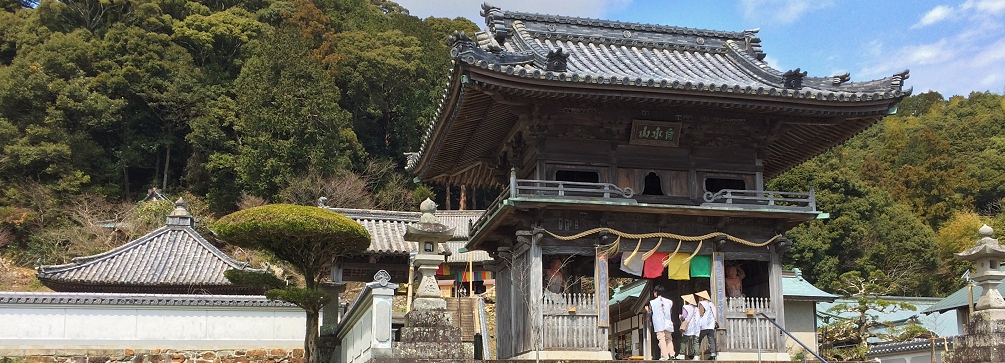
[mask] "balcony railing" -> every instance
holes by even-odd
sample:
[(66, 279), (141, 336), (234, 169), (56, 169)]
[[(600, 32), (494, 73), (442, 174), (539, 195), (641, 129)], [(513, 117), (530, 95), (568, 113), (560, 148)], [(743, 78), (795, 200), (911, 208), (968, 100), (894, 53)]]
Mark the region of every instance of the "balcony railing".
[(809, 211), (815, 211), (815, 194), (812, 187), (808, 193), (790, 192), (766, 191), (724, 189), (715, 193), (709, 192), (704, 193), (703, 198), (706, 203), (715, 203), (734, 204), (739, 207), (769, 207)]
[[(518, 179), (512, 170), (509, 182), (500, 194), (487, 208), (486, 212), (476, 221), (470, 225), (469, 231), (472, 236), (482, 229), (504, 205), (507, 199), (524, 198), (587, 199), (603, 199), (636, 203), (634, 191), (629, 187), (621, 188), (613, 184), (546, 180)], [(815, 195), (812, 187), (808, 193), (747, 190), (725, 189), (715, 193), (707, 192), (703, 195), (704, 202), (703, 206), (712, 206), (723, 204), (738, 208), (801, 211), (816, 212)]]

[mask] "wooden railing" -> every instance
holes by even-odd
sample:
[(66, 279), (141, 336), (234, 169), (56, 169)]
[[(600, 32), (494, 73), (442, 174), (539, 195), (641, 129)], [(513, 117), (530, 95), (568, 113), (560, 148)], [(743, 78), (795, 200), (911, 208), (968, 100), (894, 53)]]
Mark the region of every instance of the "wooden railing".
[(542, 180), (527, 180), (519, 179), (514, 181), (515, 185), (516, 196), (532, 196), (536, 197), (545, 196), (570, 197), (586, 197), (605, 198), (609, 199), (613, 197), (630, 198), (634, 197), (634, 191), (628, 187), (622, 189), (613, 184), (607, 183), (576, 182), (564, 181)]
[(778, 208), (812, 211), (816, 211), (815, 206), (815, 193), (812, 187), (808, 193), (790, 192), (726, 189), (721, 190), (715, 193), (709, 192), (704, 193), (703, 198), (706, 203), (716, 203), (735, 204), (739, 207), (749, 206), (756, 207), (762, 207), (766, 206)]
[(738, 314), (727, 314), (726, 321), (726, 338), (724, 343), (718, 343), (724, 345), (724, 351), (755, 351), (759, 349), (764, 352), (777, 351), (778, 336), (781, 332), (769, 322), (762, 318), (756, 318)]
[(756, 313), (773, 313), (769, 298), (757, 297), (731, 297), (726, 299), (726, 312), (747, 313), (748, 311), (752, 311)]
[[(515, 171), (511, 170), (509, 182), (500, 194), (487, 208), (483, 215), (469, 226), (469, 235), (474, 237), (505, 204), (507, 199), (518, 198), (587, 198), (608, 199), (612, 201), (624, 201), (635, 203), (634, 192), (630, 187), (621, 188), (613, 184), (547, 180), (517, 179)], [(765, 208), (801, 211), (816, 211), (815, 193), (812, 187), (808, 193), (768, 191), (724, 189), (715, 193), (707, 192), (702, 196), (706, 205), (725, 204), (742, 208), (761, 209)]]
[(602, 351), (607, 350), (608, 340), (606, 330), (598, 329), (598, 312), (594, 295), (583, 293), (572, 293), (560, 294), (546, 293), (542, 304), (543, 322), (543, 348), (561, 350), (565, 349), (576, 350), (580, 349)]

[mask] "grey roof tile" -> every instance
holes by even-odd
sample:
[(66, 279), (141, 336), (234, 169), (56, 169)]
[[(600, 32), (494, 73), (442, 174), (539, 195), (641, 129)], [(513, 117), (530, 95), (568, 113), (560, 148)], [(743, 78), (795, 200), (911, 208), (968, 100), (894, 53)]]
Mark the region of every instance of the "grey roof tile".
[[(407, 242), (403, 238), (407, 225), (417, 222), (422, 213), (416, 212), (390, 211), (382, 210), (337, 208), (328, 208), (360, 223), (371, 234), (371, 243), (367, 250), (368, 254), (408, 255), (412, 252), (418, 252), (418, 245), (414, 242)], [(462, 253), (456, 252), (468, 241), (469, 225), (475, 221), (484, 214), (484, 210), (446, 210), (435, 212), (441, 223), (454, 228), (454, 237), (443, 246), (452, 252), (447, 259), (448, 263), (468, 262), (469, 255), (475, 263), (492, 259), (486, 251), (474, 251)]]
[(224, 277), (223, 272), (229, 269), (249, 269), (247, 263), (238, 261), (228, 256), (207, 241), (189, 226), (168, 225), (155, 230), (144, 236), (106, 252), (90, 256), (75, 258), (69, 264), (39, 266), (37, 276), (44, 283), (69, 284), (102, 285), (154, 286), (234, 286)]
[[(786, 87), (784, 73), (774, 69), (764, 62), (757, 30), (734, 32), (686, 28), (506, 11), (490, 6), (484, 6), (488, 32), (475, 34), (475, 39), (457, 39), (452, 54), (457, 61), (496, 71), (495, 65), (514, 66), (528, 71), (512, 73), (521, 77), (590, 83), (601, 83), (669, 87), (697, 92), (721, 92), (738, 89), (745, 93), (766, 97), (783, 97), (806, 98), (819, 93), (821, 100), (841, 102), (871, 100), (877, 97), (891, 98), (910, 93), (902, 90), (902, 81), (907, 78), (907, 71), (882, 79), (863, 82), (834, 82), (835, 77), (802, 77), (802, 87)], [(568, 68), (561, 76), (549, 77), (545, 64), (547, 53), (560, 49), (569, 53)], [(524, 55), (523, 62), (500, 61), (510, 55)], [(497, 71), (509, 73), (510, 67), (498, 67)], [(501, 47), (502, 52), (492, 52), (492, 47)], [(684, 87), (689, 81), (693, 87)]]
[(58, 305), (124, 305), (135, 306), (139, 305), (150, 306), (196, 306), (259, 307), (295, 307), (295, 305), (286, 302), (275, 300), (270, 300), (263, 296), (255, 295), (205, 295), (169, 294), (113, 293), (49, 292), (0, 292), (0, 304), (35, 304)]

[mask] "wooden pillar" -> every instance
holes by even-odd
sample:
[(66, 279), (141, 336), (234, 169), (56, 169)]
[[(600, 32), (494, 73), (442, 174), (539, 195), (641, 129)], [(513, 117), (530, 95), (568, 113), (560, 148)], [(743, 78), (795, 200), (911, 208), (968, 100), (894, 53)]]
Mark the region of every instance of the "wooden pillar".
[(467, 198), (466, 187), (467, 186), (462, 184), (460, 187), (460, 194), (458, 206), (458, 210), (466, 210)]
[(452, 210), (451, 205), (451, 186), (452, 185), (448, 184), (445, 187), (445, 210)]
[(598, 339), (597, 343), (600, 350), (607, 351), (610, 328), (609, 303), (609, 297), (608, 293), (609, 285), (609, 271), (608, 256), (600, 252), (598, 247), (595, 260), (595, 273), (594, 277), (595, 287), (595, 299), (597, 306), (597, 317)]
[(531, 237), (531, 242), (530, 249), (527, 253), (529, 258), (529, 289), (528, 294), (530, 298), (528, 307), (530, 335), (532, 338), (532, 343), (531, 347), (535, 350), (542, 350), (544, 343), (542, 340), (543, 328), (542, 304), (543, 296), (543, 255), (540, 241), (543, 235), (540, 231), (535, 231)]
[[(775, 322), (780, 326), (785, 327), (783, 294), (782, 289), (782, 268), (780, 260), (780, 256), (777, 248), (777, 244), (770, 245), (771, 261), (769, 269), (769, 284), (771, 307), (775, 314)], [(781, 353), (786, 352), (786, 335), (780, 334), (776, 337), (778, 352)]]
[(497, 299), (496, 302), (496, 334), (497, 356), (500, 359), (505, 359), (513, 356), (513, 333), (512, 318), (513, 314), (512, 307), (512, 295), (511, 291), (512, 287), (512, 268), (513, 258), (509, 247), (500, 247), (498, 254), (496, 284)]

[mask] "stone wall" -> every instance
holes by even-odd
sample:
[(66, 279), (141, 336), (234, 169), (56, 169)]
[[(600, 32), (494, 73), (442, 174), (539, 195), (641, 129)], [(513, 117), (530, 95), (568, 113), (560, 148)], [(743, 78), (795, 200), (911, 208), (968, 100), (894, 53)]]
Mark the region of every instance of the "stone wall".
[(142, 363), (304, 363), (304, 349), (280, 349), (214, 350), (132, 349), (1, 349), (0, 358), (16, 360), (23, 360), (30, 363), (115, 363), (119, 362)]

